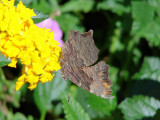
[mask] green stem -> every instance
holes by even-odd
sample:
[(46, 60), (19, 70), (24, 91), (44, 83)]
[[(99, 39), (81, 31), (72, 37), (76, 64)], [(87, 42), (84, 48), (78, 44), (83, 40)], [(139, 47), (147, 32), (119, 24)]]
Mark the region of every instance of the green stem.
[[(127, 48), (128, 54), (126, 59), (124, 63), (124, 65), (121, 71), (126, 71), (127, 70), (129, 65), (131, 62), (133, 54), (133, 50), (138, 43), (139, 42), (139, 38), (136, 36), (132, 38), (132, 41), (130, 41)], [(124, 78), (123, 78), (121, 79), (126, 79)]]
[(138, 39), (139, 40), (137, 36), (135, 36), (129, 44), (127, 49), (129, 54), (127, 57), (125, 64), (126, 63), (124, 66), (124, 69), (126, 69), (131, 61), (132, 56), (133, 54), (133, 50), (138, 43)]
[(40, 120), (45, 120), (46, 112), (47, 111), (44, 111), (41, 113)]

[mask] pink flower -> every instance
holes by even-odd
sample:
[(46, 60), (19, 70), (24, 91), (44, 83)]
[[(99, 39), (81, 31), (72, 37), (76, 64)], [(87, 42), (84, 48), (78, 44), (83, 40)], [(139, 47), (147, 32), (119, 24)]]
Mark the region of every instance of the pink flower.
[(51, 19), (53, 18), (49, 18), (45, 20), (35, 25), (37, 25), (37, 26), (42, 28), (51, 29), (52, 32), (53, 30), (54, 35), (54, 39), (60, 43), (60, 47), (62, 47), (63, 43), (62, 37), (63, 35), (62, 30), (60, 28), (58, 23), (54, 20)]

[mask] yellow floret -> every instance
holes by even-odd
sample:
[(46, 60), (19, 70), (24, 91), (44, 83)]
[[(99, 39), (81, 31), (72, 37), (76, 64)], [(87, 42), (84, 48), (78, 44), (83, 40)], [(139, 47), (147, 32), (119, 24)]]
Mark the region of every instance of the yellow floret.
[(56, 41), (54, 40), (54, 36), (53, 32), (48, 32), (51, 30), (47, 29), (43, 29), (36, 26), (31, 18), (31, 17), (36, 15), (35, 14), (31, 9), (25, 7), (21, 1), (17, 5), (17, 7), (14, 7), (14, 0), (0, 0), (0, 52), (3, 54), (7, 57), (11, 59), (11, 63), (7, 66), (13, 67), (16, 67), (17, 60), (20, 59), (21, 63), (24, 65), (23, 68), (22, 76), (18, 78), (18, 80), (16, 83), (16, 90), (19, 90), (24, 84), (28, 82), (29, 83), (29, 87), (28, 88), (32, 90), (36, 87), (39, 82), (44, 83), (52, 80), (53, 76), (54, 76), (53, 71), (57, 71), (61, 68), (59, 62), (58, 63), (59, 60), (61, 49), (58, 45), (61, 45)]

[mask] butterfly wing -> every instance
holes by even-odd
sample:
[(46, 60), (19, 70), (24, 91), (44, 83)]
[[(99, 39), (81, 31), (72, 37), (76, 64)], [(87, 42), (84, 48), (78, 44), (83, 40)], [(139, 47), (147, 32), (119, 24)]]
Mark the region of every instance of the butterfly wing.
[(98, 59), (98, 55), (99, 51), (97, 47), (95, 46), (93, 38), (93, 32), (91, 29), (90, 31), (83, 34), (79, 33), (81, 32), (70, 31), (68, 40), (66, 41), (62, 47), (62, 59), (61, 63), (62, 69), (62, 75), (65, 79), (68, 78), (74, 83), (86, 90), (98, 96), (105, 98), (110, 98), (112, 91), (110, 87), (112, 84), (110, 80), (109, 81), (108, 70), (108, 66), (102, 61), (93, 66), (90, 65), (94, 64)]

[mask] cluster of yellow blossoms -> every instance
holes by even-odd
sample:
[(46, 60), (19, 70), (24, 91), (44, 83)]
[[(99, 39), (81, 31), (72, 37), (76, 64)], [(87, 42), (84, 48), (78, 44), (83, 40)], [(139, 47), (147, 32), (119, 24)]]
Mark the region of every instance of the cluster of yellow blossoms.
[(33, 22), (31, 18), (32, 16), (36, 16), (33, 11), (33, 10), (30, 9), (25, 7), (21, 1), (16, 5), (18, 6), (14, 7), (14, 0), (0, 0), (0, 50), (1, 54), (5, 55), (6, 57), (11, 59), (11, 63), (8, 65), (12, 67), (16, 67), (17, 59), (21, 59), (20, 60), (23, 65), (23, 72), (21, 77), (19, 77), (17, 82), (16, 83), (16, 90), (19, 90), (22, 86), (23, 85), (28, 82), (29, 83), (29, 87), (28, 88), (32, 90), (36, 87), (39, 82), (43, 83), (46, 82), (51, 81), (54, 75), (53, 76), (53, 71), (56, 71), (60, 69), (59, 58), (61, 50), (60, 46), (59, 48), (59, 44), (55, 39), (54, 41), (54, 36), (53, 32), (48, 32), (51, 30), (47, 29), (43, 29), (36, 26)]

